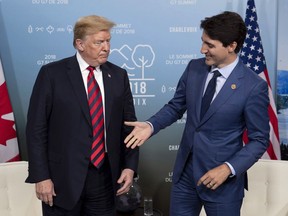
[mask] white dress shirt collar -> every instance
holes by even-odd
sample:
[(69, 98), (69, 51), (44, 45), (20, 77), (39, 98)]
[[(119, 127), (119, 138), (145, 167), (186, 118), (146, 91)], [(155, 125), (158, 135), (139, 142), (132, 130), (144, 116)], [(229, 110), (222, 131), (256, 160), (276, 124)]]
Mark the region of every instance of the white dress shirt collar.
[(231, 64), (227, 65), (224, 67), (220, 69), (215, 67), (212, 67), (210, 72), (212, 72), (216, 70), (218, 70), (225, 79), (227, 79), (232, 72), (234, 68), (235, 68), (239, 61), (239, 57), (237, 55), (237, 57)]
[[(78, 51), (77, 51), (76, 55), (77, 61), (78, 61), (81, 72), (82, 72), (87, 69), (87, 68), (89, 65), (82, 57)], [(98, 66), (94, 69), (97, 71), (100, 71), (100, 66)]]

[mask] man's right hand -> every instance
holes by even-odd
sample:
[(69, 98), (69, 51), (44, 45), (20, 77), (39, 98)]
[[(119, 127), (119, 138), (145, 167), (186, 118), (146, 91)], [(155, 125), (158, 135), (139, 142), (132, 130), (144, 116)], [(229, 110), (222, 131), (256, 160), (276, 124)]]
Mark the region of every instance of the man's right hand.
[(146, 122), (125, 122), (125, 125), (134, 127), (133, 131), (125, 138), (124, 143), (125, 143), (127, 148), (131, 147), (133, 149), (137, 147), (137, 146), (141, 146), (151, 135), (153, 131), (152, 132), (152, 127)]
[(50, 206), (53, 206), (53, 196), (56, 196), (56, 194), (54, 190), (54, 185), (51, 179), (47, 179), (47, 180), (42, 181), (35, 184), (36, 191), (36, 195), (38, 199), (47, 204)]

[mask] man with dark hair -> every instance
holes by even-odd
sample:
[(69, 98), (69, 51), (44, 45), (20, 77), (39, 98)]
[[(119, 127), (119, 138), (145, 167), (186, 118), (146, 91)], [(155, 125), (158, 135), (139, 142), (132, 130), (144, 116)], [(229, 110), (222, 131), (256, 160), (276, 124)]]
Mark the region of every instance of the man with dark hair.
[[(267, 83), (244, 65), (237, 55), (243, 44), (246, 34), (245, 23), (239, 14), (232, 12), (225, 12), (214, 16), (206, 18), (200, 23), (203, 30), (201, 53), (205, 55), (205, 58), (191, 60), (179, 81), (174, 97), (159, 111), (145, 122), (125, 122), (130, 126), (134, 126), (134, 130), (125, 138), (126, 146), (133, 148), (141, 145), (150, 137), (179, 119), (187, 110), (187, 119), (175, 164), (173, 174), (173, 182), (171, 195), (170, 216), (195, 216), (199, 214), (203, 205), (208, 216), (239, 216), (244, 194), (244, 189), (247, 185), (247, 171), (263, 154), (269, 145), (268, 90)], [(249, 141), (244, 147), (242, 137), (246, 128)]]
[(103, 17), (92, 15), (79, 18), (74, 27), (74, 38), (73, 45), (77, 51), (75, 55), (43, 66), (40, 70), (31, 95), (27, 121), (27, 141), (29, 157), (29, 175), (26, 182), (35, 183), (37, 196), (42, 202), (43, 216), (112, 216), (116, 215), (115, 200), (116, 195), (127, 193), (133, 182), (133, 178), (138, 165), (139, 149), (129, 149), (125, 147), (124, 138), (131, 132), (131, 128), (124, 125), (124, 121), (135, 121), (136, 117), (127, 72), (123, 69), (113, 64), (107, 60), (109, 55), (111, 38), (110, 30), (115, 24)]

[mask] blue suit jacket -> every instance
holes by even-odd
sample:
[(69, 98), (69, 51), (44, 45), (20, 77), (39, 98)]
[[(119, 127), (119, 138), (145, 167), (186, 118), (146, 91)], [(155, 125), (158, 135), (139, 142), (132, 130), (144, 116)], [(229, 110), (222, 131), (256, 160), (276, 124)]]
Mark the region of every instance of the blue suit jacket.
[[(34, 183), (47, 179), (52, 179), (57, 196), (53, 199), (56, 205), (66, 209), (71, 209), (79, 199), (84, 185), (88, 169), (90, 159), (92, 140), (92, 126), (87, 97), (79, 65), (75, 55), (43, 66), (39, 73), (32, 92), (27, 119), (27, 142), (29, 157), (29, 175), (26, 182)], [(135, 121), (136, 119), (132, 97), (127, 72), (123, 69), (109, 62), (101, 65), (105, 95), (105, 113), (106, 143), (113, 181), (116, 191), (117, 187), (117, 180), (120, 176), (121, 169), (128, 168), (137, 171), (139, 153), (139, 149), (127, 149), (124, 143), (124, 138), (131, 132), (131, 128), (124, 125), (124, 121)]]
[[(203, 91), (207, 75), (211, 68), (205, 64), (205, 58), (190, 61), (187, 67), (179, 81), (175, 95), (160, 111), (148, 120), (153, 124), (154, 130), (154, 134), (181, 118), (185, 111), (187, 111), (187, 118), (185, 127), (176, 160), (173, 175), (173, 182), (177, 183), (182, 173), (190, 152), (192, 153), (193, 175), (195, 183), (209, 170), (222, 164), (228, 162), (232, 165), (236, 172), (236, 176), (229, 178), (218, 188), (215, 191), (209, 190), (204, 186), (196, 187), (201, 198), (208, 201), (225, 202), (242, 199), (244, 195), (244, 188), (246, 180), (246, 171), (260, 158), (267, 148), (269, 143), (269, 128), (268, 105), (269, 103), (267, 83), (243, 64), (241, 59), (212, 103), (202, 120), (200, 120), (200, 113)], [(243, 147), (242, 135), (246, 127), (248, 131), (249, 143)]]

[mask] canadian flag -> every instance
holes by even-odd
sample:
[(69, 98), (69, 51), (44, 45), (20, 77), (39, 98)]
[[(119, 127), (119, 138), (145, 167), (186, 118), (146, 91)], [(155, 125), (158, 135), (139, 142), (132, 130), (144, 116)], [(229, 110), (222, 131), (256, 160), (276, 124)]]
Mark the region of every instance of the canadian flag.
[(16, 130), (13, 111), (12, 108), (9, 97), (4, 75), (2, 64), (0, 58), (0, 163), (6, 162), (19, 161), (20, 159)]

